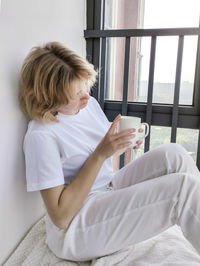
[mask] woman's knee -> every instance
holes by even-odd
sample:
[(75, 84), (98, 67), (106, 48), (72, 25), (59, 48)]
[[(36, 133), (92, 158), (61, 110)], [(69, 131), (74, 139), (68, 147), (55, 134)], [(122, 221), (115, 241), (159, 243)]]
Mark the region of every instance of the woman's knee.
[(165, 154), (166, 152), (169, 156), (177, 154), (183, 155), (187, 154), (187, 152), (185, 148), (181, 145), (177, 143), (165, 143), (167, 144), (163, 144), (159, 146), (160, 150), (160, 152)]
[(169, 143), (165, 144), (159, 145), (156, 151), (158, 157), (163, 159), (166, 163), (166, 166), (169, 172), (176, 172), (188, 158), (188, 154), (186, 150), (179, 144), (175, 143)]

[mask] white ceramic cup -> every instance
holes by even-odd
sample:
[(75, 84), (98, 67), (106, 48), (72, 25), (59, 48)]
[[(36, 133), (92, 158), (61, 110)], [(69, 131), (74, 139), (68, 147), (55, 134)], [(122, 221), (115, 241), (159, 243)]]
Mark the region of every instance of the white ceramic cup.
[[(121, 118), (118, 123), (118, 132), (129, 129), (134, 128), (136, 129), (136, 131), (132, 133), (135, 134), (135, 137), (129, 141), (133, 142), (132, 143), (129, 147), (133, 147), (137, 145), (136, 142), (145, 138), (149, 133), (149, 125), (146, 123), (141, 123), (141, 118), (137, 117), (125, 116), (121, 116)], [(138, 130), (141, 128), (143, 128), (143, 132), (140, 133)], [(146, 133), (144, 132), (146, 131)], [(146, 130), (145, 129), (146, 127)]]

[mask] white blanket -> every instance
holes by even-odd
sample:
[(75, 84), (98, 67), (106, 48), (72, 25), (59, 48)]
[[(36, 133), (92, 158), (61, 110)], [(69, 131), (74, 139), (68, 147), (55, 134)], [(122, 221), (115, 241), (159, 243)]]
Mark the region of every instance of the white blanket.
[(132, 245), (125, 249), (116, 253), (86, 262), (75, 262), (63, 260), (56, 257), (49, 249), (45, 242), (46, 233), (45, 230), (45, 216), (43, 216), (31, 229), (16, 249), (3, 265), (6, 266), (47, 266), (56, 265), (77, 266), (75, 265), (84, 266), (112, 266), (116, 265), (129, 266), (147, 266), (151, 265), (164, 266), (172, 265), (189, 266), (200, 266), (200, 257), (188, 241), (184, 237), (179, 227), (175, 225), (164, 232), (152, 238), (135, 245)]

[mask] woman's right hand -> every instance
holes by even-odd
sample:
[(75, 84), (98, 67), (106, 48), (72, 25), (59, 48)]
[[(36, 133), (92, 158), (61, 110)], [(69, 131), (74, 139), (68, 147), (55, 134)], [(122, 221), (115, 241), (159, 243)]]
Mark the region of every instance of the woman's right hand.
[(120, 113), (114, 120), (111, 125), (109, 129), (104, 137), (97, 147), (96, 150), (100, 156), (106, 159), (111, 156), (118, 151), (123, 149), (125, 150), (129, 147), (132, 142), (131, 141), (135, 136), (136, 135), (132, 133), (135, 132), (135, 129), (132, 129), (124, 130), (118, 133), (118, 131), (116, 134), (117, 124), (121, 118), (121, 117)]

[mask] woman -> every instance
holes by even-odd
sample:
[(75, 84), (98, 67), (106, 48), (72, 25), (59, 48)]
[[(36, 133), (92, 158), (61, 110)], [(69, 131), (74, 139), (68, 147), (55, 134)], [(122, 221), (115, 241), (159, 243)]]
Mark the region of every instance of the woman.
[[(46, 243), (56, 256), (74, 261), (84, 261), (110, 254), (120, 250), (130, 245), (135, 244), (157, 235), (175, 224), (180, 226), (185, 237), (189, 240), (196, 250), (200, 253), (200, 174), (193, 160), (182, 146), (175, 144), (165, 144), (153, 149), (114, 173), (112, 167), (111, 158), (115, 153), (121, 154), (127, 149), (134, 134), (135, 129), (128, 130), (118, 133), (115, 128), (120, 119), (120, 114), (110, 124), (95, 98), (89, 95), (90, 89), (95, 83), (97, 73), (94, 69), (93, 65), (73, 51), (56, 42), (52, 42), (40, 47), (35, 47), (26, 58), (22, 67), (19, 97), (22, 110), (31, 119), (24, 140), (24, 147), (26, 169), (27, 191), (40, 191), (43, 200), (47, 211), (46, 220)], [(137, 148), (142, 142), (138, 142)]]

